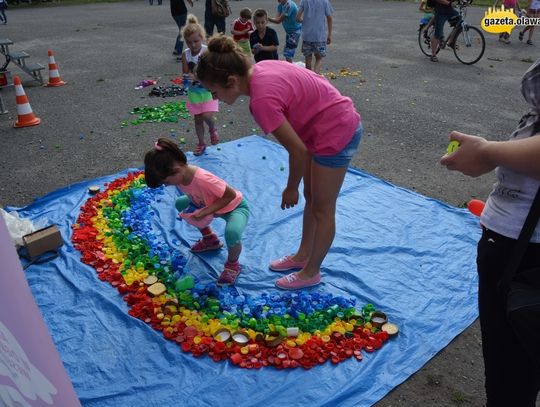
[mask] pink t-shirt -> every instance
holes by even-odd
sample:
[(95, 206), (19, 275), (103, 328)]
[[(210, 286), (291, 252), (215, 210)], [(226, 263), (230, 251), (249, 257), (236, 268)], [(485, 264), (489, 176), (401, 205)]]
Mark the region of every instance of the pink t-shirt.
[[(211, 173), (201, 168), (196, 167), (195, 173), (191, 183), (188, 185), (176, 185), (182, 192), (189, 196), (194, 205), (200, 208), (209, 206), (224, 195), (227, 184), (225, 181)], [(222, 215), (232, 211), (241, 203), (243, 196), (241, 192), (235, 189), (236, 196), (228, 205), (216, 212), (216, 215)]]
[(342, 95), (325, 78), (306, 69), (284, 61), (265, 60), (253, 65), (253, 73), (249, 84), (250, 88), (250, 110), (255, 120), (266, 134), (271, 133), (287, 120), (312, 154), (326, 156), (333, 155), (339, 152), (348, 144), (360, 122), (360, 116), (356, 111), (351, 99)]

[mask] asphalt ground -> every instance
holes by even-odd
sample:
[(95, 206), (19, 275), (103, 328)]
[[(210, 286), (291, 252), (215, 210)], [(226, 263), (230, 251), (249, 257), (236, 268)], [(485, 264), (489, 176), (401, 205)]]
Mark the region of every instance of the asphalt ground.
[[(16, 108), (13, 87), (1, 90), (8, 113), (0, 116), (0, 206), (24, 206), (37, 197), (76, 182), (114, 173), (125, 168), (141, 166), (144, 152), (150, 148), (157, 137), (170, 135), (171, 128), (186, 140), (186, 149), (193, 149), (195, 142), (192, 120), (183, 120), (181, 124), (151, 123), (122, 127), (120, 123), (134, 119), (129, 113), (134, 107), (159, 105), (179, 98), (150, 98), (146, 90), (134, 90), (142, 79), (159, 79), (159, 85), (167, 85), (171, 79), (180, 75), (180, 66), (171, 54), (177, 30), (166, 0), (162, 6), (150, 6), (142, 0), (122, 3), (58, 7), (8, 9), (8, 25), (0, 25), (0, 38), (9, 38), (16, 43), (10, 48), (15, 51), (23, 50), (31, 55), (30, 61), (47, 65), (47, 49), (54, 50), (61, 77), (69, 84), (58, 88), (39, 87), (17, 67), (9, 65), (11, 72), (20, 76), (34, 113), (43, 120), (39, 126), (14, 130)], [(446, 170), (437, 163), (448, 143), (448, 133), (455, 129), (497, 140), (506, 139), (527, 108), (519, 90), (520, 76), (540, 54), (538, 45), (528, 46), (518, 41), (514, 32), (511, 45), (499, 43), (496, 35), (486, 34), (486, 51), (482, 60), (472, 66), (461, 65), (450, 50), (441, 50), (437, 64), (421, 54), (417, 42), (417, 30), (420, 17), (416, 3), (366, 0), (337, 0), (332, 3), (335, 9), (333, 42), (323, 63), (323, 70), (338, 74), (332, 83), (353, 100), (363, 119), (365, 136), (353, 165), (392, 183), (458, 207), (472, 198), (486, 199), (494, 179), (492, 174), (473, 179)], [(484, 404), (483, 375), (479, 329), (477, 321), (414, 375), (379, 402), (377, 406), (479, 406)], [(222, 105), (217, 118), (223, 142), (255, 133), (258, 127), (249, 114), (246, 99), (240, 99), (232, 106)], [(231, 3), (234, 17), (244, 7), (274, 9), (278, 2), (269, 0), (245, 0)], [(485, 9), (471, 7), (467, 21), (478, 26)], [(205, 3), (196, 1), (192, 10), (202, 22)], [(357, 72), (359, 76), (340, 76), (340, 69)], [(282, 27), (272, 25), (284, 43)]]

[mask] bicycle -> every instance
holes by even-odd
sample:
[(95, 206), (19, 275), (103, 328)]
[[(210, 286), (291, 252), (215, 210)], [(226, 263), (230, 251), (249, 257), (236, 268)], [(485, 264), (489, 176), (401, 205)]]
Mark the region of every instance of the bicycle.
[[(485, 39), (480, 29), (470, 25), (465, 21), (466, 13), (466, 7), (470, 5), (473, 1), (459, 0), (457, 6), (459, 15), (449, 18), (448, 22), (453, 29), (447, 38), (440, 41), (439, 46), (435, 54), (448, 45), (453, 49), (455, 57), (462, 63), (467, 65), (471, 65), (479, 61), (483, 56), (485, 49)], [(421, 50), (424, 55), (431, 57), (431, 38), (433, 37), (435, 28), (433, 23), (427, 30), (424, 29), (425, 25), (421, 25), (418, 31), (418, 42)]]

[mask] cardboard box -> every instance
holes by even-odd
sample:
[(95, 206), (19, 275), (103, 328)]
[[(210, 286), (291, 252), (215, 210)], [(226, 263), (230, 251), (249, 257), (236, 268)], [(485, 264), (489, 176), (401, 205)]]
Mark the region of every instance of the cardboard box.
[(41, 255), (49, 251), (55, 251), (64, 244), (62, 237), (58, 228), (55, 224), (26, 235), (22, 238), (29, 257), (32, 259)]

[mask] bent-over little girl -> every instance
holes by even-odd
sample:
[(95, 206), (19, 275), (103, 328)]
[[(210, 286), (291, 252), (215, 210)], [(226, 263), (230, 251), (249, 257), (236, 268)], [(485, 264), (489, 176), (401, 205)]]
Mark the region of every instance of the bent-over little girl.
[(233, 285), (241, 271), (239, 259), (242, 248), (241, 238), (249, 217), (249, 207), (242, 193), (228, 185), (225, 181), (213, 174), (199, 167), (188, 164), (185, 155), (173, 141), (161, 137), (155, 144), (153, 149), (147, 152), (144, 159), (146, 184), (151, 188), (155, 188), (161, 185), (174, 185), (185, 194), (176, 200), (176, 208), (181, 212), (192, 203), (198, 209), (186, 218), (187, 222), (197, 226), (203, 237), (190, 247), (192, 252), (197, 253), (208, 251), (219, 250), (223, 245), (219, 238), (210, 227), (210, 223), (213, 217), (219, 217), (225, 220), (225, 239), (228, 251), (228, 257), (223, 270), (217, 281), (217, 285)]

